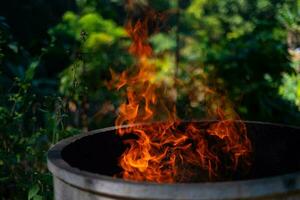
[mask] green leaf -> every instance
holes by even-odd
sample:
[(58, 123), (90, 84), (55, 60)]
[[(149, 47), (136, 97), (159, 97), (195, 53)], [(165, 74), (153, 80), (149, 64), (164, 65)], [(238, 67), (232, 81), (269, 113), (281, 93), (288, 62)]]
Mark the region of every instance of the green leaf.
[(43, 200), (43, 197), (39, 195), (35, 195), (37, 196), (34, 196), (33, 200)]
[(14, 53), (18, 53), (19, 48), (18, 47), (17, 43), (15, 42), (11, 42), (13, 43), (9, 43), (8, 46)]
[(33, 78), (37, 67), (39, 63), (39, 60), (36, 60), (32, 62), (31, 63), (25, 73), (25, 81), (33, 80), (31, 79)]
[(1, 177), (0, 180), (0, 182), (3, 182), (9, 180), (9, 177)]
[(38, 193), (40, 189), (38, 185), (37, 184), (32, 187), (30, 189), (28, 193), (28, 200), (34, 199), (35, 200), (35, 198), (33, 197), (38, 196), (37, 193)]
[(155, 35), (149, 41), (153, 44), (155, 52), (158, 53), (168, 50), (172, 50), (176, 47), (176, 43), (175, 39), (170, 36), (170, 35), (160, 33)]

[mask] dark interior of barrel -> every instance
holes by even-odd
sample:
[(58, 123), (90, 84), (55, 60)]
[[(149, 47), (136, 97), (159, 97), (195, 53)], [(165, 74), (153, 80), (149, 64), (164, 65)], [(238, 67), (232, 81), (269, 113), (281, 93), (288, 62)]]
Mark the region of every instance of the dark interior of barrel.
[[(253, 150), (252, 159), (252, 164), (247, 172), (238, 170), (232, 175), (230, 180), (234, 180), (255, 179), (285, 174), (300, 171), (300, 129), (286, 126), (276, 125), (265, 123), (246, 123), (248, 136), (251, 141)], [(107, 131), (88, 136), (74, 142), (65, 147), (62, 152), (62, 158), (71, 166), (86, 171), (103, 175), (112, 176), (120, 173), (121, 169), (118, 165), (118, 159), (127, 147), (123, 144), (123, 140), (127, 137), (121, 137), (114, 133), (116, 131)], [(196, 122), (198, 126), (205, 128), (208, 123)], [(205, 181), (206, 180), (196, 181), (197, 182)]]

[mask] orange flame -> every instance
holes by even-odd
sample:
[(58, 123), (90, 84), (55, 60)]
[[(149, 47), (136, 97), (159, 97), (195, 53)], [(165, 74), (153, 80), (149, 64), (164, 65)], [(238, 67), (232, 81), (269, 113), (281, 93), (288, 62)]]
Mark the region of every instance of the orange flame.
[[(164, 123), (154, 123), (150, 126), (146, 125), (135, 126), (127, 129), (117, 129), (119, 135), (130, 134), (134, 134), (136, 138), (125, 140), (129, 147), (123, 154), (120, 159), (120, 165), (123, 169), (122, 176), (125, 179), (140, 181), (166, 182), (170, 183), (175, 182), (184, 182), (210, 179), (211, 180), (217, 179), (220, 173), (222, 168), (235, 170), (241, 161), (246, 160), (251, 150), (251, 145), (246, 133), (245, 125), (241, 122), (237, 123), (232, 120), (238, 117), (228, 118), (220, 108), (216, 109), (216, 114), (220, 121), (208, 124), (206, 129), (199, 128), (195, 123), (189, 123), (182, 127), (182, 122), (177, 118), (175, 106), (167, 106), (162, 99), (159, 85), (155, 84), (152, 80), (156, 73), (155, 65), (150, 62), (153, 55), (152, 49), (148, 41), (149, 33), (148, 24), (151, 23), (155, 17), (152, 12), (142, 20), (138, 20), (134, 25), (129, 22), (126, 28), (129, 36), (131, 37), (132, 41), (129, 51), (136, 59), (137, 72), (133, 75), (127, 71), (118, 75), (111, 70), (112, 78), (116, 89), (126, 88), (127, 101), (120, 105), (118, 116), (115, 122), (117, 126), (128, 124), (145, 123), (161, 120), (159, 117), (164, 116)], [(228, 159), (224, 162), (224, 157)]]

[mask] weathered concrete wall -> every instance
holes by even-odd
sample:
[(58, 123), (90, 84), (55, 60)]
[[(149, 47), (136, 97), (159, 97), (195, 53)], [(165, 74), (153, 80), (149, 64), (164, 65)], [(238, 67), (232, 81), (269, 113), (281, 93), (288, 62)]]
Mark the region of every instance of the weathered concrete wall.
[(54, 190), (55, 200), (118, 200), (115, 198), (111, 197), (107, 197), (103, 195), (95, 193), (75, 187), (69, 184), (64, 182), (57, 178), (54, 178)]
[[(123, 200), (127, 199), (128, 200), (133, 199), (129, 198), (124, 195), (124, 197), (116, 197), (105, 195), (106, 194), (97, 193), (79, 188), (64, 182), (57, 178), (54, 178), (54, 186), (55, 200)], [(289, 193), (277, 195), (276, 194), (272, 196), (267, 197), (247, 198), (244, 200), (300, 200), (300, 192), (291, 192), (293, 193)], [(141, 198), (139, 199), (133, 198), (137, 200), (145, 200), (145, 198)], [(224, 200), (229, 200), (228, 198), (224, 198)], [(213, 199), (204, 199), (207, 200), (215, 200)], [(221, 196), (218, 200), (222, 199), (222, 197)], [(200, 196), (198, 200), (202, 199)], [(152, 199), (150, 196), (148, 199)], [(185, 200), (189, 200), (187, 199), (182, 199)], [(231, 199), (234, 200), (238, 200), (236, 199)], [(241, 199), (243, 198), (239, 198), (237, 199)]]

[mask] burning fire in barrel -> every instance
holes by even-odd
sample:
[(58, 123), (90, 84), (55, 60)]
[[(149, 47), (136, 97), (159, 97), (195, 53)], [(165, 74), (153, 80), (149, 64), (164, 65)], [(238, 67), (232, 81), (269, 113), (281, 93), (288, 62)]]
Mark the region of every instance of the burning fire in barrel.
[(150, 33), (149, 26), (156, 31), (156, 24), (164, 17), (160, 14), (149, 9), (144, 16), (135, 22), (129, 20), (126, 29), (132, 41), (129, 51), (136, 59), (136, 65), (132, 68), (118, 75), (112, 71), (112, 80), (108, 85), (119, 90), (125, 87), (126, 95), (126, 102), (120, 105), (118, 116), (115, 123), (117, 127), (128, 124), (147, 123), (163, 119), (164, 123), (159, 123), (155, 125), (147, 127), (137, 127), (117, 130), (118, 135), (134, 134), (137, 138), (124, 141), (130, 146), (128, 147), (120, 158), (120, 165), (123, 170), (121, 177), (128, 180), (145, 181), (151, 181), (160, 183), (187, 182), (195, 179), (201, 170), (201, 180), (203, 176), (211, 180), (216, 179), (221, 179), (222, 169), (226, 169), (227, 172), (236, 170), (238, 166), (242, 165), (246, 167), (250, 165), (251, 143), (247, 136), (246, 126), (241, 122), (236, 124), (232, 121), (240, 119), (234, 112), (225, 99), (218, 96), (211, 88), (206, 95), (211, 98), (211, 108), (208, 108), (208, 114), (220, 121), (211, 124), (206, 130), (202, 130), (192, 124), (188, 124), (184, 129), (180, 130), (178, 127), (180, 121), (177, 117), (175, 106), (168, 102), (163, 96), (166, 95), (160, 88), (161, 84), (154, 80), (156, 76), (156, 66), (151, 60), (154, 56), (150, 45), (148, 39)]
[[(253, 152), (252, 154), (251, 165), (246, 172), (242, 167), (238, 167), (235, 171), (223, 169), (221, 176), (227, 179), (219, 180), (213, 180), (203, 179), (206, 171), (203, 172), (196, 168), (192, 171), (196, 174), (192, 181), (188, 175), (189, 180), (183, 181), (185, 183), (161, 183), (145, 181), (126, 180), (115, 176), (124, 174), (124, 170), (119, 164), (120, 158), (128, 148), (127, 140), (136, 138), (135, 135), (121, 136), (115, 132), (120, 129), (124, 131), (128, 130), (128, 126), (122, 127), (113, 127), (94, 131), (63, 140), (50, 149), (48, 155), (48, 168), (52, 172), (54, 180), (54, 191), (56, 200), (74, 200), (131, 199), (142, 200), (146, 199), (165, 200), (203, 200), (214, 199), (212, 200), (251, 199), (260, 200), (264, 199), (271, 200), (294, 200), (300, 198), (300, 158), (299, 154), (300, 150), (300, 128), (260, 122), (242, 122), (248, 131), (248, 136), (252, 143)], [(201, 122), (184, 122), (176, 128), (183, 129), (191, 123), (202, 131), (216, 122), (203, 121)], [(148, 128), (155, 127), (157, 124), (148, 124), (143, 127)], [(242, 121), (234, 121), (238, 125)], [(142, 128), (140, 124), (134, 128)]]
[(236, 113), (228, 100), (213, 89), (208, 87), (204, 92), (206, 99), (206, 114), (205, 121), (195, 122), (188, 122), (180, 120), (177, 116), (175, 105), (167, 96), (167, 91), (164, 87), (162, 82), (155, 80), (157, 69), (154, 60), (155, 56), (148, 41), (150, 34), (158, 30), (157, 25), (165, 17), (161, 14), (150, 9), (139, 19), (129, 19), (125, 27), (132, 41), (129, 51), (135, 59), (135, 65), (122, 73), (118, 74), (111, 70), (112, 80), (106, 84), (111, 89), (124, 90), (126, 99), (120, 106), (115, 127), (92, 132), (88, 134), (78, 136), (62, 141), (51, 149), (48, 156), (48, 166), (54, 177), (56, 199), (184, 199), (254, 199), (258, 198), (275, 199), (300, 198), (300, 161), (299, 151), (300, 133), (299, 128), (269, 124), (248, 122), (242, 121)]

